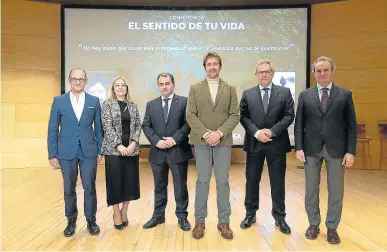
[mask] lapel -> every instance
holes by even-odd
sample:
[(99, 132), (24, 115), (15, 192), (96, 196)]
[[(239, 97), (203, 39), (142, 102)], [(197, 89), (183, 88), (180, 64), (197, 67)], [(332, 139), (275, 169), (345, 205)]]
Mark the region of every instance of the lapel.
[(327, 112), (331, 105), (333, 100), (334, 100), (337, 94), (339, 89), (337, 87), (333, 82), (332, 84), (332, 88), (331, 86), (330, 94), (328, 98), (327, 105), (325, 113)]
[(218, 90), (217, 88), (217, 93), (214, 106), (213, 108), (215, 108), (216, 107), (219, 100), (222, 94), (223, 90), (225, 86), (225, 83), (220, 77), (219, 81)]
[(81, 115), (79, 122), (81, 122), (84, 118), (86, 115), (86, 111), (87, 111), (89, 106), (93, 106), (91, 105), (90, 105), (87, 103), (91, 101), (90, 100), (87, 93), (85, 91), (85, 100), (83, 109)]
[(254, 99), (254, 101), (256, 101), (259, 108), (260, 108), (259, 111), (262, 111), (263, 115), (264, 113), (263, 103), (262, 99), (261, 92), (259, 85), (256, 85), (255, 89), (253, 89), (255, 93), (253, 96), (254, 97), (258, 97), (258, 99)]
[(167, 119), (166, 125), (168, 124), (173, 114), (176, 110), (178, 106), (179, 100), (178, 96), (175, 93), (171, 102), (171, 106), (169, 110), (168, 117), (168, 121)]
[(78, 119), (77, 118), (74, 110), (71, 103), (70, 92), (72, 91), (70, 91), (66, 93), (66, 103), (69, 110), (72, 111), (73, 119), (78, 122)]
[[(277, 99), (278, 95), (279, 89), (276, 85), (272, 84), (270, 95), (268, 107), (266, 112), (265, 116), (268, 115), (271, 109), (274, 105)], [(263, 101), (262, 103), (262, 108), (263, 106)]]
[(323, 108), (322, 107), (321, 102), (319, 98), (318, 89), (317, 84), (312, 88), (311, 92), (312, 90), (312, 97), (315, 102), (321, 113), (322, 114), (324, 114)]
[(213, 110), (215, 106), (215, 105), (212, 100), (211, 95), (209, 88), (209, 85), (207, 79), (205, 78), (203, 82), (201, 83), (203, 83), (204, 91), (205, 92), (209, 102), (212, 108)]
[(164, 114), (162, 104), (162, 100), (161, 96), (157, 98), (156, 102), (157, 106), (156, 111), (156, 115), (158, 115), (159, 119), (157, 120), (160, 120), (165, 123), (164, 116)]

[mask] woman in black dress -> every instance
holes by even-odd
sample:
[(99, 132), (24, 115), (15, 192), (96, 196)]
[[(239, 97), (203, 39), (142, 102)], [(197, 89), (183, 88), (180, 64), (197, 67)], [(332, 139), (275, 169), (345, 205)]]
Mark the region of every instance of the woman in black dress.
[[(127, 82), (123, 77), (119, 76), (114, 79), (108, 90), (108, 99), (102, 104), (102, 121), (104, 132), (104, 136), (102, 149), (105, 159), (106, 182), (107, 202), (108, 206), (113, 206), (113, 220), (115, 228), (121, 230), (128, 225), (127, 213), (129, 201), (139, 199), (140, 195), (139, 180), (139, 138), (141, 130), (141, 125), (138, 107), (134, 102), (130, 100), (129, 89)], [(122, 203), (121, 210), (119, 204)]]

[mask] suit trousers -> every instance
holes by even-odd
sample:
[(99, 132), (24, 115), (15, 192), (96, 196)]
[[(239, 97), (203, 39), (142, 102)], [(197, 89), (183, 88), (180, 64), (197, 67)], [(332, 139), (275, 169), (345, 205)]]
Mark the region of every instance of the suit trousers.
[(328, 210), (325, 223), (327, 228), (333, 229), (337, 229), (341, 219), (343, 203), (344, 187), (344, 168), (342, 165), (342, 158), (336, 159), (331, 158), (327, 151), (326, 147), (324, 144), (322, 150), (314, 156), (306, 156), (306, 162), (304, 166), (305, 170), (306, 187), (305, 196), (305, 206), (310, 225), (319, 226), (321, 220), (319, 204), (320, 178), (322, 162), (325, 160), (327, 173), (328, 195)]
[(188, 161), (181, 162), (176, 164), (172, 163), (168, 155), (166, 159), (162, 164), (157, 164), (151, 163), (154, 181), (154, 210), (153, 217), (160, 218), (165, 218), (165, 211), (168, 200), (168, 192), (167, 188), (168, 184), (168, 172), (170, 168), (172, 174), (176, 207), (175, 213), (178, 218), (186, 218), (188, 214), (187, 210), (189, 198), (188, 199), (187, 181)]
[(246, 190), (245, 201), (246, 215), (256, 216), (256, 212), (259, 208), (259, 189), (265, 157), (267, 161), (271, 190), (272, 204), (272, 215), (276, 221), (284, 219), (286, 215), (285, 210), (285, 184), (286, 162), (286, 154), (285, 152), (273, 155), (274, 154), (267, 154), (265, 149), (257, 153), (246, 153)]
[(84, 214), (87, 219), (95, 220), (96, 216), (97, 205), (96, 192), (96, 188), (95, 184), (97, 171), (97, 157), (90, 158), (86, 158), (84, 155), (80, 144), (79, 143), (77, 155), (75, 159), (69, 160), (60, 159), (59, 161), (63, 177), (64, 187), (65, 215), (69, 221), (70, 220), (77, 219), (78, 212), (77, 207), (77, 201), (76, 188), (78, 172), (78, 166), (79, 166), (83, 189), (84, 189)]
[(218, 218), (218, 223), (229, 223), (230, 221), (231, 209), (229, 197), (230, 195), (229, 174), (231, 155), (231, 147), (219, 145), (214, 147), (207, 145), (195, 145), (195, 150), (196, 164), (198, 171), (198, 177), (196, 183), (195, 213), (195, 223), (204, 223), (207, 216), (207, 204), (209, 192), (209, 185), (212, 173), (212, 161), (214, 164), (215, 175), (216, 183)]

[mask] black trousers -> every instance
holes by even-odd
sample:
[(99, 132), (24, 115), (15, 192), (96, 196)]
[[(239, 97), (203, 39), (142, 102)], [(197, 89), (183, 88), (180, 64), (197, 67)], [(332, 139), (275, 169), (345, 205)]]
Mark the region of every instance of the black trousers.
[(246, 189), (245, 202), (246, 214), (249, 215), (255, 216), (256, 212), (259, 208), (259, 188), (265, 157), (267, 161), (271, 188), (272, 206), (272, 214), (275, 220), (281, 220), (285, 218), (285, 184), (286, 162), (286, 153), (274, 154), (268, 153), (264, 150), (257, 153), (246, 153), (247, 160), (246, 163)]
[(154, 179), (154, 210), (153, 217), (160, 218), (165, 217), (165, 211), (168, 200), (168, 192), (167, 188), (168, 184), (168, 173), (169, 169), (171, 170), (173, 179), (174, 191), (176, 206), (175, 214), (179, 218), (186, 218), (188, 215), (187, 209), (188, 205), (187, 177), (188, 161), (176, 164), (172, 164), (167, 158), (163, 164), (157, 164), (151, 163), (152, 170)]

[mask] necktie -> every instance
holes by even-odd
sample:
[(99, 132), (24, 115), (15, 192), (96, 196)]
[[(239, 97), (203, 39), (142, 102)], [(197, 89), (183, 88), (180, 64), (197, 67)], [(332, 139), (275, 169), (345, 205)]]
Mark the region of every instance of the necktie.
[(164, 98), (163, 101), (164, 101), (164, 105), (163, 109), (164, 119), (166, 123), (168, 119), (168, 100), (169, 102), (170, 98)]
[(263, 103), (264, 109), (265, 115), (268, 107), (269, 102), (268, 95), (269, 88), (263, 88), (263, 89), (265, 92), (263, 96)]
[(322, 88), (321, 103), (323, 110), (325, 111), (326, 109), (328, 97), (328, 88)]

